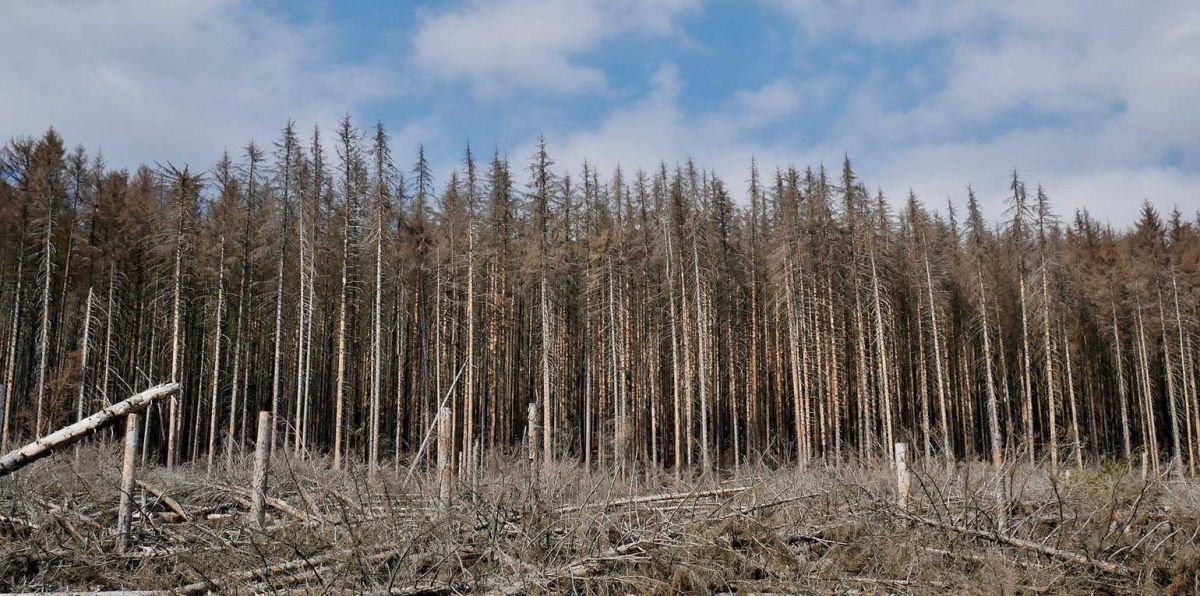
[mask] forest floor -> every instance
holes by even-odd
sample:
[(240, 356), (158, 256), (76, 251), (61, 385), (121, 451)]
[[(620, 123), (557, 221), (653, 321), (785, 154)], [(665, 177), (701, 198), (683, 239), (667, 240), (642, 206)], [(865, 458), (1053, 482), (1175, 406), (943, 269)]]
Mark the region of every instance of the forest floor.
[(142, 469), (130, 550), (114, 555), (113, 535), (119, 487), (119, 453), (115, 445), (84, 446), (77, 463), (67, 451), (0, 480), (0, 591), (123, 591), (127, 593), (281, 592), (426, 594), (499, 593), (673, 594), (678, 593), (1200, 593), (1200, 485), (1193, 479), (1142, 478), (1140, 471), (1110, 464), (1050, 477), (1041, 466), (1015, 465), (998, 472), (985, 464), (911, 464), (911, 497), (903, 509), (896, 504), (896, 472), (885, 464), (795, 467), (744, 466), (738, 472), (707, 479), (641, 471), (621, 477), (568, 463), (554, 464), (536, 479), (518, 457), (490, 461), (476, 477), (456, 479), (450, 503), (440, 502), (432, 473), (418, 473), (406, 483), (403, 471), (383, 469), (370, 481), (363, 466), (334, 472), (327, 457), (300, 458), (279, 450), (272, 463), (268, 492), (275, 500), (261, 529), (246, 515), (252, 464), (249, 454), (237, 454), (208, 476), (203, 461), (168, 472), (160, 468)]

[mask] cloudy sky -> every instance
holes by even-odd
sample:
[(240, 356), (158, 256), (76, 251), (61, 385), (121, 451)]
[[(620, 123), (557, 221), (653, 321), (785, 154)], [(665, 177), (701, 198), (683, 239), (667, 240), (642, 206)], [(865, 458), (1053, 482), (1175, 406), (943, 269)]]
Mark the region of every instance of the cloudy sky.
[(752, 156), (763, 166), (837, 164), (847, 151), (868, 183), (897, 198), (912, 189), (931, 206), (963, 201), (965, 184), (974, 184), (991, 218), (999, 217), (1007, 179), (1015, 167), (1030, 183), (1044, 183), (1061, 214), (1082, 206), (1118, 224), (1132, 220), (1142, 199), (1194, 215), (1200, 207), (1200, 1), (1164, 0), (1144, 3), (1115, 0), (644, 0), (473, 0), (442, 2), (253, 2), (239, 0), (46, 2), (6, 1), (0, 21), (0, 136), (36, 135), (53, 123), (70, 142), (101, 150), (114, 166), (166, 160), (207, 169), (225, 148), (235, 152), (249, 140), (270, 143), (287, 119), (329, 127), (345, 112), (367, 125), (381, 120), (393, 135), (397, 161), (408, 162), (423, 142), (444, 177), (468, 141), (483, 152), (494, 148), (523, 161), (538, 134), (544, 134), (560, 167), (576, 170), (585, 158), (602, 166), (649, 167), (690, 157), (742, 188)]

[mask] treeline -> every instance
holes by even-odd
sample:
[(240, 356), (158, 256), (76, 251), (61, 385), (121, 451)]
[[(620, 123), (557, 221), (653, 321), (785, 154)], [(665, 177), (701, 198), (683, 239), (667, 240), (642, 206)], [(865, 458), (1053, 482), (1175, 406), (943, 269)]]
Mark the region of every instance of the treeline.
[(301, 134), (290, 122), (269, 148), (252, 144), (203, 172), (169, 165), (115, 171), (80, 148), (69, 151), (57, 132), (9, 141), (0, 159), (0, 369), (3, 373), (3, 443), (42, 434), (153, 383), (178, 379), (184, 391), (146, 419), (143, 461), (212, 463), (248, 437), (257, 410), (275, 412), (276, 449), (332, 453), (334, 465), (365, 459), (373, 470), (414, 455), (443, 404), (451, 410), (456, 470), (528, 441), (544, 460), (573, 458), (589, 465), (724, 469), (752, 459), (775, 461), (888, 457), (895, 441), (910, 441), (918, 455), (956, 459), (1044, 458), (1056, 467), (1147, 453), (1148, 466), (1194, 472), (1200, 447), (1200, 406), (1197, 402), (1197, 308), (1200, 304), (1200, 242), (1196, 223), (1177, 211), (1164, 218), (1146, 204), (1134, 226), (1116, 230), (1082, 212), (1056, 217), (1046, 191), (1012, 176), (1005, 213), (983, 215), (970, 188), (943, 208), (929, 209), (914, 195), (891, 203), (864, 185), (847, 159), (840, 170), (750, 167), (738, 203), (726, 181), (690, 163), (629, 172), (555, 166), (544, 144), (520, 163), (467, 150), (447, 180), (436, 180), (422, 150), (413, 168), (395, 165), (383, 126), (362, 132), (346, 117), (326, 143), (317, 129)]

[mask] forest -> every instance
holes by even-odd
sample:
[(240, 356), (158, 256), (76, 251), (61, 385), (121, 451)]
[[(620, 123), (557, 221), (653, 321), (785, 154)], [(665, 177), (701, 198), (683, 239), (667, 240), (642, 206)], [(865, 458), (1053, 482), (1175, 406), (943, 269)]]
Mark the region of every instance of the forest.
[(1056, 213), (1049, 190), (1012, 174), (1008, 188), (986, 188), (987, 197), (1005, 197), (1002, 212), (984, 213), (972, 186), (942, 203), (871, 188), (846, 155), (838, 170), (752, 163), (731, 182), (689, 161), (637, 171), (558, 163), (542, 138), (529, 156), (479, 155), (467, 145), (448, 176), (438, 177), (420, 145), (413, 166), (397, 163), (383, 124), (361, 129), (346, 115), (332, 131), (301, 131), (289, 120), (271, 145), (249, 144), (206, 168), (155, 160), (130, 172), (65, 141), (56, 130), (8, 141), (0, 157), (0, 591), (86, 590), (109, 595), (299, 591), (412, 595), (570, 593), (1195, 593), (1200, 587), (1198, 342), (1200, 295), (1200, 214), (1159, 213), (1144, 198), (1138, 220), (1115, 226), (1086, 212)]
[(68, 144), (55, 130), (7, 142), (0, 161), (0, 358), (3, 383), (1, 452), (157, 383), (178, 380), (182, 391), (144, 417), (141, 463), (212, 465), (252, 439), (255, 412), (271, 411), (275, 450), (331, 454), (333, 468), (361, 461), (373, 472), (412, 456), (442, 405), (451, 410), (452, 469), (462, 473), (490, 455), (530, 448), (539, 462), (572, 461), (589, 468), (730, 471), (749, 464), (890, 460), (894, 443), (907, 440), (915, 457), (953, 461), (1046, 460), (1053, 470), (1109, 460), (1142, 461), (1153, 470), (1195, 474), (1200, 445), (1196, 335), (1200, 290), (1200, 214), (1159, 213), (1146, 202), (1137, 221), (1117, 228), (1082, 211), (1055, 213), (1052, 192), (1012, 174), (1003, 213), (982, 213), (972, 187), (942, 202), (870, 189), (847, 157), (839, 168), (750, 165), (729, 182), (691, 162), (603, 173), (588, 164), (557, 164), (543, 141), (532, 156), (480, 155), (467, 146), (455, 171), (437, 181), (422, 147), (413, 166), (396, 163), (383, 124), (361, 130), (347, 115), (333, 131), (300, 131), (290, 120), (270, 146), (252, 143), (204, 168), (156, 162), (133, 170), (108, 168), (102, 156)]

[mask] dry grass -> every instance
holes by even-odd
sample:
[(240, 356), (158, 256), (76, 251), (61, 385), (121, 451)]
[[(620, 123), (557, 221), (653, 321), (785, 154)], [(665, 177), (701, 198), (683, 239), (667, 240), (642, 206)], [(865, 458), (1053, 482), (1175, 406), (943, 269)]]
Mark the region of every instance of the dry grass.
[[(913, 465), (913, 496), (906, 512), (894, 506), (894, 472), (882, 464), (811, 465), (806, 471), (750, 465), (731, 477), (676, 480), (667, 473), (632, 472), (624, 479), (562, 462), (536, 480), (519, 458), (493, 458), (476, 477), (459, 478), (451, 503), (439, 503), (429, 473), (404, 484), (402, 473), (387, 469), (369, 482), (362, 467), (333, 473), (326, 458), (300, 458), (280, 451), (272, 463), (269, 493), (295, 512), (272, 509), (265, 529), (250, 522), (238, 491), (249, 485), (250, 460), (241, 453), (210, 478), (198, 467), (145, 470), (140, 477), (180, 503), (190, 519), (183, 523), (155, 496), (139, 491), (140, 509), (129, 555), (117, 556), (112, 548), (119, 475), (115, 446), (87, 446), (77, 466), (63, 453), (0, 482), (0, 590), (175, 590), (192, 583), (191, 590), (366, 592), (418, 594), (571, 592), (591, 594), (732, 592), (877, 593), (1200, 593), (1200, 490), (1192, 480), (1144, 480), (1122, 467), (1108, 466), (1051, 478), (1040, 468), (1022, 464), (997, 473), (985, 464)], [(1115, 573), (997, 540), (1001, 535), (1119, 567)], [(290, 562), (296, 563), (266, 575), (252, 570)], [(624, 503), (632, 497), (663, 494), (675, 497)]]

